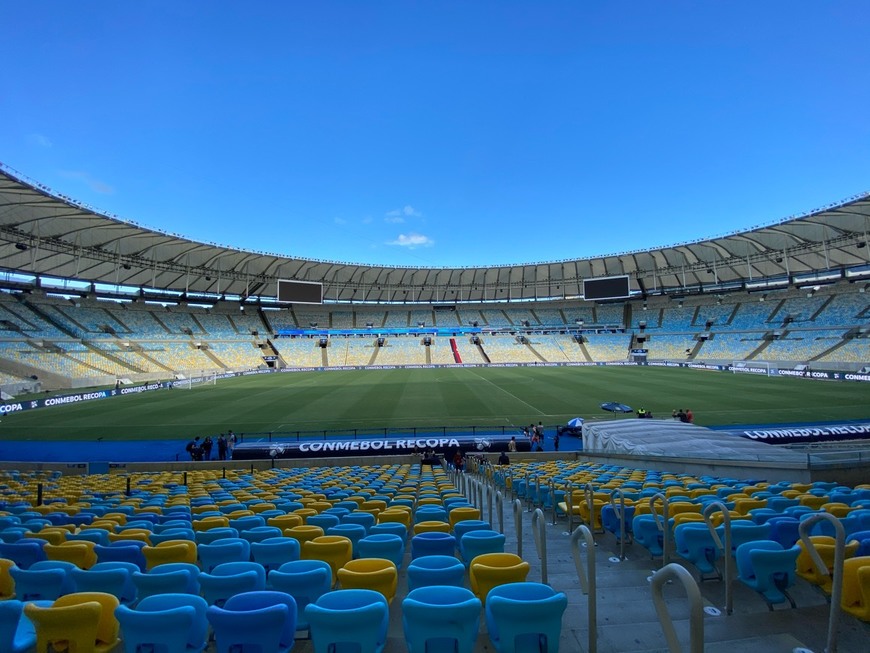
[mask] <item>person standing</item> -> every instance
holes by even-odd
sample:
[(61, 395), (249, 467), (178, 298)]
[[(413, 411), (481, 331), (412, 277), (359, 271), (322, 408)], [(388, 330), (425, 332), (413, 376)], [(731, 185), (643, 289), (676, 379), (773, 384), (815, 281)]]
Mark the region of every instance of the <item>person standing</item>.
[(691, 409), (686, 409), (685, 416), (686, 414), (686, 421), (689, 423), (693, 423), (694, 417), (693, 413), (692, 413)]
[(218, 444), (218, 454), (220, 460), (226, 460), (227, 456), (228, 443), (223, 433), (222, 432), (219, 436), (217, 444)]
[(213, 441), (211, 436), (206, 436), (202, 446), (203, 452), (203, 459), (210, 462), (213, 445)]
[(516, 440), (515, 436), (512, 436), (508, 444), (508, 451), (512, 452), (516, 452), (517, 451), (517, 447)]
[(236, 436), (231, 429), (228, 432), (228, 444), (229, 458), (232, 459), (235, 446), (237, 440)]

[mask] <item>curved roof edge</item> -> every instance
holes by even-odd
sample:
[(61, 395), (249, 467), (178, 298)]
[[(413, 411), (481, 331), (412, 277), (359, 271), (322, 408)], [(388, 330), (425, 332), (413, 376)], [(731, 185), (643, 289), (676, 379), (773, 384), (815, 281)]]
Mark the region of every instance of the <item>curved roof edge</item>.
[(278, 279), (321, 282), (327, 301), (437, 303), (563, 299), (583, 296), (583, 279), (628, 274), (634, 291), (646, 294), (672, 290), (710, 290), (760, 279), (785, 278), (870, 265), (870, 194), (862, 194), (799, 216), (720, 236), (653, 249), (624, 252), (586, 258), (511, 265), (419, 268), (369, 265), (285, 256), (199, 242), (107, 215), (28, 179), (0, 164), (0, 259), (6, 269), (37, 275), (84, 280), (104, 284), (245, 297), (253, 295), (276, 296)]

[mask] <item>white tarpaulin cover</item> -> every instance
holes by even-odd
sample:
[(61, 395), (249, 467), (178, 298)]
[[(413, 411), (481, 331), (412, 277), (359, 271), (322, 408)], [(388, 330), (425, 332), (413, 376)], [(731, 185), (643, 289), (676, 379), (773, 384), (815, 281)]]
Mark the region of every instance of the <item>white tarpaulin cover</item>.
[(672, 420), (640, 419), (622, 419), (602, 421), (584, 422), (582, 429), (583, 450), (588, 451), (605, 452), (651, 456), (668, 456), (725, 460), (747, 460), (762, 461), (803, 462), (807, 459), (804, 454), (695, 425)]

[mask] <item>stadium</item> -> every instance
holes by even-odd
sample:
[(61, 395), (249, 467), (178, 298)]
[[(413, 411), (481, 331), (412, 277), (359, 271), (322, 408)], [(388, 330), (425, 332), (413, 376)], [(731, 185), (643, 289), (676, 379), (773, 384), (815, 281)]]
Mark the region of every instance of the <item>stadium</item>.
[(0, 653), (836, 653), (870, 652), (870, 156), (867, 9), (861, 2), (776, 1), (762, 3), (520, 2), (121, 3), (98, 0), (86, 3), (6, 3), (0, 161)]
[[(395, 558), (392, 586), (381, 593), (405, 595), (417, 572), (403, 567), (426, 523), (455, 542), (453, 523), (464, 509), (488, 544), (463, 543), (458, 557), (475, 568), (464, 547), (520, 561), (504, 578), (542, 581), (552, 594), (540, 600), (569, 606), (562, 621), (542, 618), (529, 627), (565, 650), (657, 650), (678, 640), (696, 647), (699, 627), (708, 650), (790, 650), (842, 640), (842, 651), (866, 645), (867, 585), (857, 556), (833, 582), (798, 555), (799, 518), (812, 527), (821, 555), (833, 556), (833, 527), (815, 514), (834, 515), (851, 539), (844, 555), (866, 550), (867, 511), (868, 315), (870, 196), (860, 196), (804, 215), (720, 238), (597, 258), (513, 266), (421, 269), (364, 266), (231, 249), (141, 227), (98, 212), (4, 167), (0, 180), (3, 276), (0, 306), (4, 457), (3, 550), (18, 588), (29, 584), (23, 544), (45, 538), (37, 558), (76, 561), (81, 587), (110, 587), (85, 580), (92, 562), (109, 560), (108, 540), (139, 540), (149, 552), (142, 569), (161, 563), (198, 563), (198, 572), (209, 572), (209, 526), (261, 528), (277, 541), (302, 541), (306, 557), (337, 564), (339, 587), (380, 587), (377, 581), (350, 577), (328, 544), (307, 544), (296, 526), (337, 534), (361, 512), (382, 526), (381, 539), (403, 545), (348, 560)], [(752, 542), (773, 542), (798, 570), (767, 590), (746, 569)], [(666, 586), (677, 632), (653, 624), (647, 574), (658, 562), (685, 584), (692, 600)], [(230, 427), (243, 435), (228, 461), (187, 462), (181, 446), (192, 434), (217, 437)], [(569, 553), (582, 558), (583, 534), (597, 538), (598, 616)], [(700, 520), (722, 520), (727, 509), (730, 537), (747, 539), (733, 570)], [(402, 650), (409, 635), (395, 616), (395, 601), (378, 636), (393, 650)], [(553, 450), (555, 432), (578, 414), (586, 417), (582, 438), (563, 436), (561, 451)], [(299, 611), (298, 651), (326, 636)], [(544, 425), (543, 452), (534, 451), (521, 431), (529, 420)], [(840, 593), (845, 614), (829, 631), (826, 593)], [(473, 650), (489, 650), (497, 619), (489, 613)], [(694, 425), (672, 420), (672, 404), (689, 403), (698, 417)], [(494, 464), (511, 435), (521, 441), (509, 468)], [(622, 420), (598, 408), (609, 399), (632, 403)], [(83, 540), (103, 554), (85, 562), (68, 552)], [(467, 474), (456, 474), (451, 463), (454, 448), (466, 451)], [(436, 449), (446, 467), (420, 465), (422, 450)], [(161, 538), (163, 519), (193, 526)], [(672, 515), (663, 540), (651, 515)], [(625, 619), (648, 626), (626, 640)], [(787, 598), (797, 607), (772, 613)], [(654, 420), (634, 419), (641, 406)], [(134, 598), (112, 589), (127, 604)]]

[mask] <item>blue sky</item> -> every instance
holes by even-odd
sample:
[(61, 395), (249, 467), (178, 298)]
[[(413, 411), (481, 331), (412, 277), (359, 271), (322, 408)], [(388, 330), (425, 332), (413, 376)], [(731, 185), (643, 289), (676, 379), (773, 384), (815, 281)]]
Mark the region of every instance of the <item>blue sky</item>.
[(0, 28), (5, 63), (0, 93), (0, 162), (61, 192), (125, 218), (199, 240), (310, 258), (410, 266), (490, 265), (581, 257), (673, 244), (766, 224), (870, 189), (870, 40), (866, 35), (870, 6), (865, 0), (826, 2), (795, 0), (746, 1), (394, 2), (140, 2), (58, 1), (7, 3)]

